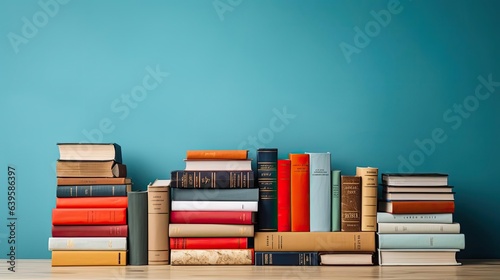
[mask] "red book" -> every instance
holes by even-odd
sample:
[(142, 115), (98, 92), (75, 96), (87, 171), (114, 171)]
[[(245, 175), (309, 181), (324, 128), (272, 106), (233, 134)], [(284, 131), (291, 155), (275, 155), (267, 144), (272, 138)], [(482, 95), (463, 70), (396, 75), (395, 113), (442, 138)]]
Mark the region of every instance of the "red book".
[[(255, 223), (255, 212), (243, 211), (172, 211), (170, 214), (170, 223), (173, 224), (177, 223), (180, 224), (242, 224), (249, 225)], [(199, 203), (203, 203), (201, 200)]]
[(455, 206), (454, 201), (383, 201), (379, 203), (379, 211), (387, 212), (395, 214), (415, 214), (454, 213)]
[(291, 175), (290, 179), (291, 195), (291, 231), (302, 232), (310, 232), (310, 212), (309, 183), (310, 174), (309, 171), (309, 154), (290, 154), (289, 156), (291, 163)]
[(55, 225), (123, 225), (127, 224), (127, 215), (126, 217), (127, 208), (56, 208), (52, 210), (52, 224)]
[(100, 225), (96, 226), (86, 225), (82, 225), (68, 226), (63, 225), (59, 226), (52, 226), (52, 237), (128, 237), (128, 225)]
[(277, 209), (278, 232), (287, 232), (291, 231), (291, 194), (290, 183), (291, 161), (288, 159), (279, 159), (277, 163), (277, 203), (278, 211)]
[(245, 249), (249, 248), (249, 238), (225, 237), (211, 237), (207, 238), (189, 237), (179, 237), (175, 238), (170, 238), (170, 249)]
[(81, 197), (61, 198), (57, 197), (56, 200), (56, 208), (127, 208), (128, 204), (128, 197)]

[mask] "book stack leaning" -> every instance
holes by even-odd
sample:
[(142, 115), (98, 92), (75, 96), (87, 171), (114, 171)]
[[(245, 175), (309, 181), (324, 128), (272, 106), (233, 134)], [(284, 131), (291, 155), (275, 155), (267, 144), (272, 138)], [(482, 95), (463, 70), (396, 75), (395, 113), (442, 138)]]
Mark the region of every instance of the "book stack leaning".
[(57, 184), (56, 199), (56, 205), (52, 212), (52, 235), (49, 239), (48, 248), (52, 253), (52, 266), (127, 265), (127, 239), (128, 235), (127, 214), (128, 201), (127, 194), (131, 189), (131, 180), (127, 177), (126, 167), (122, 162), (121, 147), (117, 144), (96, 144), (58, 143), (60, 157), (56, 165)]
[(185, 159), (186, 169), (172, 171), (170, 184), (171, 198), (171, 206), (169, 230), (170, 248), (170, 265), (250, 265), (254, 263), (253, 239), (254, 235), (254, 225), (258, 208), (259, 189), (255, 187), (254, 176), (247, 150), (189, 150)]
[(395, 174), (382, 174), (382, 200), (379, 204), (379, 213), (377, 213), (379, 242), (378, 249), (379, 265), (461, 265), (456, 259), (456, 253), (460, 250), (465, 248), (465, 235), (460, 233), (460, 224), (453, 221), (453, 215), (455, 207), (453, 188), (448, 185), (448, 175), (435, 173), (418, 173), (410, 174), (399, 173)]

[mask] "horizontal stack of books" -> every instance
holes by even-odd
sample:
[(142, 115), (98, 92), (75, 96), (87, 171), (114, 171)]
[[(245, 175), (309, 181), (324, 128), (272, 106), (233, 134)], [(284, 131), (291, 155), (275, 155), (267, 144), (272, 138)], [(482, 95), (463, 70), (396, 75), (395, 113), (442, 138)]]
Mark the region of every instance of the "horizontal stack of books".
[(448, 183), (448, 174), (426, 173), (404, 174), (399, 173), (395, 174), (382, 174), (382, 200), (379, 204), (379, 213), (377, 213), (379, 246), (378, 247), (379, 265), (459, 265), (456, 259), (456, 253), (460, 250), (465, 248), (465, 235), (460, 233), (460, 223), (453, 223), (453, 215), (455, 208), (453, 188)]

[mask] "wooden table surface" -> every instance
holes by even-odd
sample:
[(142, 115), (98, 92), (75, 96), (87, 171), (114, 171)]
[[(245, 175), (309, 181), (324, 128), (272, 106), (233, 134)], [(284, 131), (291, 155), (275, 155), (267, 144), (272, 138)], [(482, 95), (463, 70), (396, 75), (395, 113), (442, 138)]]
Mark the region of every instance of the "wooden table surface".
[(17, 260), (16, 272), (10, 272), (4, 260), (0, 266), (0, 279), (66, 279), (70, 280), (106, 279), (110, 280), (127, 279), (180, 279), (184, 280), (193, 279), (236, 279), (240, 280), (251, 279), (268, 280), (266, 279), (295, 280), (320, 279), (410, 279), (414, 280), (433, 279), (445, 280), (452, 279), (466, 279), (470, 280), (483, 279), (500, 279), (500, 260), (462, 260), (463, 266), (318, 266), (314, 267), (258, 266), (163, 266), (83, 267), (51, 267), (50, 260)]

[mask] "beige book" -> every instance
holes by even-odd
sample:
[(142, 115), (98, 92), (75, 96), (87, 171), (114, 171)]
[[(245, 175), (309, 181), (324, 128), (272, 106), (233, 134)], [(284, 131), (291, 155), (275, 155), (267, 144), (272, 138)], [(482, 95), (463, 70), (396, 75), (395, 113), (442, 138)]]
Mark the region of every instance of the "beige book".
[(182, 249), (173, 249), (171, 252), (171, 265), (252, 265), (254, 262), (254, 254), (253, 249), (208, 249), (204, 250)]
[(356, 167), (356, 175), (361, 177), (361, 231), (376, 231), (377, 227), (377, 198), (378, 176), (378, 168), (368, 167)]
[(52, 251), (52, 266), (125, 266), (127, 263), (127, 251)]
[(243, 225), (221, 224), (169, 224), (169, 237), (254, 237), (254, 225)]
[(170, 180), (157, 180), (148, 186), (148, 265), (167, 265), (169, 262), (169, 237), (168, 235), (170, 199), (169, 194)]

